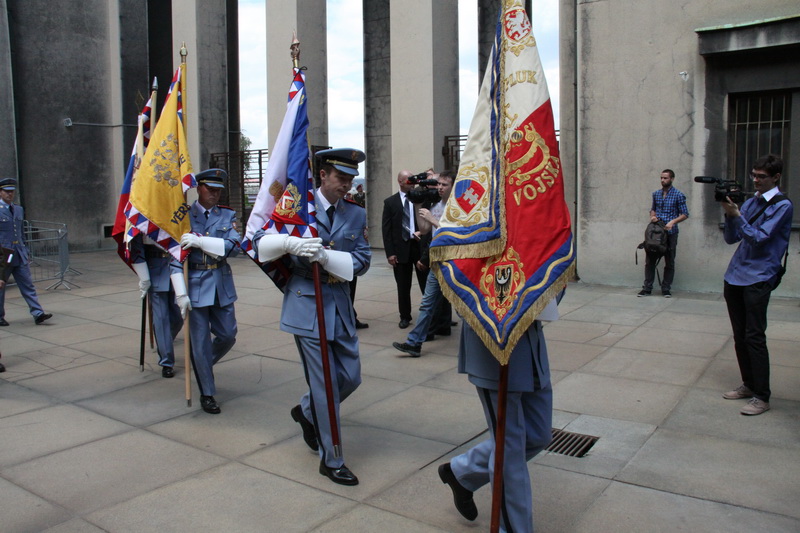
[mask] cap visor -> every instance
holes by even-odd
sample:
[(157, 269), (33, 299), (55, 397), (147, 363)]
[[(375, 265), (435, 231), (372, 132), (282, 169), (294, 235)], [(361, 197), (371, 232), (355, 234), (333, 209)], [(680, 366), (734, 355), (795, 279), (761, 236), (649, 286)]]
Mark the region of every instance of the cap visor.
[(354, 168), (350, 168), (342, 165), (333, 164), (334, 168), (335, 168), (341, 172), (351, 175), (356, 176), (360, 175), (359, 174), (358, 170)]

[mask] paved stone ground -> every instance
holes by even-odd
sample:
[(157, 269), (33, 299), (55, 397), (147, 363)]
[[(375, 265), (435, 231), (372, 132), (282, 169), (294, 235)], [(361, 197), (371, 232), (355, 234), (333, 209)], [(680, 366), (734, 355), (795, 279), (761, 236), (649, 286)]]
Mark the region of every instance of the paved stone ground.
[[(175, 380), (161, 379), (154, 352), (148, 351), (145, 372), (138, 370), (140, 302), (134, 276), (112, 251), (72, 255), (73, 289), (39, 290), (44, 307), (56, 316), (45, 325), (35, 326), (15, 286), (9, 289), (5, 306), (10, 327), (0, 328), (0, 345), (8, 371), (0, 376), (0, 526), (3, 532), (259, 531), (370, 532), (488, 531), (491, 505), (488, 488), (475, 493), (480, 515), (474, 523), (461, 518), (435, 472), (438, 464), (486, 435), (480, 404), (472, 386), (456, 370), (457, 335), (425, 343), (423, 358), (408, 359), (389, 347), (408, 331), (398, 330), (393, 278), (379, 250), (372, 270), (359, 281), (357, 304), (360, 319), (371, 325), (361, 332), (363, 386), (342, 406), (346, 462), (361, 479), (359, 487), (339, 487), (317, 473), (318, 458), (307, 449), (289, 411), (306, 387), (292, 337), (278, 330), (280, 295), (247, 258), (233, 259), (237, 289), (238, 343), (215, 368), (222, 415), (203, 414), (195, 387), (193, 407), (185, 405), (182, 361)], [(800, 368), (800, 309), (796, 300), (774, 299), (770, 307), (769, 341), (772, 357), (772, 411), (754, 418), (737, 413), (743, 402), (723, 400), (720, 393), (739, 384), (729, 325), (721, 295), (676, 292), (673, 299), (634, 297), (639, 287), (615, 288), (572, 283), (561, 306), (562, 319), (545, 327), (555, 385), (554, 427), (601, 437), (588, 456), (579, 459), (547, 452), (530, 463), (538, 532), (800, 531)]]

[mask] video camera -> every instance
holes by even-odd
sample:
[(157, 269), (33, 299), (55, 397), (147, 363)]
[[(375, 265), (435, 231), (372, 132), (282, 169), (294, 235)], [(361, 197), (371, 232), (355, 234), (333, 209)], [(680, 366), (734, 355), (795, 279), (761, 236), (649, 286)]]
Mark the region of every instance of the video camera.
[(432, 204), (440, 201), (440, 196), (437, 189), (432, 189), (428, 187), (438, 185), (438, 179), (429, 178), (427, 172), (423, 172), (408, 178), (406, 183), (416, 185), (407, 194), (408, 199), (413, 203), (418, 204), (427, 202)]
[(715, 201), (720, 202), (726, 201), (726, 197), (736, 204), (742, 204), (745, 200), (745, 194), (740, 184), (733, 180), (723, 180), (719, 178), (708, 176), (696, 176), (693, 181), (700, 183), (715, 184)]

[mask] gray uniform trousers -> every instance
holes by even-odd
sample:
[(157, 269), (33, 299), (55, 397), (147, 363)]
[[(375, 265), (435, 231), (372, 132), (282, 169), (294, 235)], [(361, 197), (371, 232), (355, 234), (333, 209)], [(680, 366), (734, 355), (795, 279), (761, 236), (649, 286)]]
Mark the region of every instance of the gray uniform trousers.
[[(501, 506), (501, 532), (533, 532), (532, 491), (527, 462), (550, 443), (552, 435), (552, 392), (546, 348), (540, 322), (536, 320), (521, 339), (512, 354), (509, 364), (509, 391), (507, 397), (503, 475), (503, 496)], [(459, 372), (467, 371), (471, 382), (475, 384), (480, 397), (491, 436), (465, 453), (451, 459), (451, 468), (459, 482), (467, 489), (475, 491), (493, 480), (495, 453), (494, 433), (496, 429), (499, 364), (485, 347), (472, 329), (464, 321), (459, 356)]]

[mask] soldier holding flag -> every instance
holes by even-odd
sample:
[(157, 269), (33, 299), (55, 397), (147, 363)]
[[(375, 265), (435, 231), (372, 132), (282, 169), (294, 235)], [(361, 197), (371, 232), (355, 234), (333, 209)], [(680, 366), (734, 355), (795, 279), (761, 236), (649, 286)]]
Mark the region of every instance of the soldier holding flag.
[(206, 413), (217, 414), (222, 412), (214, 397), (216, 391), (213, 370), (213, 366), (234, 346), (237, 331), (234, 304), (237, 298), (231, 269), (226, 257), (238, 255), (241, 238), (236, 228), (236, 212), (229, 207), (217, 205), (228, 175), (223, 169), (209, 169), (196, 175), (198, 198), (189, 209), (192, 232), (183, 234), (180, 241), (181, 248), (191, 251), (187, 259), (189, 272), (188, 297), (181, 291), (183, 280), (182, 267), (179, 262), (173, 260), (171, 277), (175, 286), (177, 302), (182, 311), (191, 310), (191, 352), (192, 364), (201, 394), (201, 407)]
[(526, 462), (547, 446), (551, 438), (552, 390), (541, 321), (558, 319), (556, 301), (575, 272), (575, 257), (570, 214), (565, 201), (563, 177), (550, 100), (535, 39), (522, 0), (503, 0), (497, 22), (494, 42), (453, 191), (431, 244), (430, 255), (443, 292), (464, 320), (459, 357), (459, 370), (476, 386), (492, 436), (439, 468), (440, 479), (451, 487), (457, 510), (471, 521), (478, 515), (471, 493), (491, 480), (493, 492), (491, 531), (533, 532), (531, 485)]
[[(304, 367), (309, 390), (291, 412), (292, 416), (302, 427), (306, 444), (320, 453), (319, 472), (340, 485), (358, 485), (358, 478), (344, 465), (344, 458), (337, 452), (332, 434), (340, 435), (339, 405), (362, 383), (356, 322), (348, 281), (367, 272), (372, 257), (366, 234), (366, 211), (356, 204), (343, 200), (358, 173), (358, 164), (366, 159), (362, 151), (347, 148), (321, 151), (317, 153), (320, 164), (320, 187), (315, 191), (316, 219), (319, 238), (305, 238), (284, 234), (265, 234), (263, 230), (256, 232), (253, 238), (260, 262), (270, 262), (289, 253), (289, 259), (282, 262), (287, 272), (280, 328), (294, 335)], [(321, 295), (327, 344), (327, 350), (321, 349), (320, 329), (317, 320), (316, 294), (312, 271), (312, 262), (320, 263), (321, 271)], [(329, 362), (336, 427), (331, 427), (322, 354), (326, 351)], [(293, 205), (279, 203), (275, 209), (277, 214), (287, 216)]]

